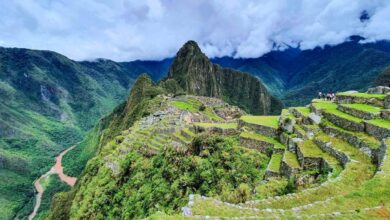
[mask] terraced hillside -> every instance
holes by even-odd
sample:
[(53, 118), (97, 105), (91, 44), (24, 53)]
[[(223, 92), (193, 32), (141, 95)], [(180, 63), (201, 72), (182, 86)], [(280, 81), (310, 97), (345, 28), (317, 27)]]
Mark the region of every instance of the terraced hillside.
[[(215, 198), (198, 195), (190, 195), (188, 205), (182, 208), (183, 217), (212, 218), (230, 218), (237, 217), (263, 219), (286, 218), (320, 219), (327, 218), (341, 219), (372, 218), (390, 218), (390, 189), (386, 186), (390, 185), (390, 164), (388, 147), (390, 143), (390, 122), (388, 112), (390, 96), (383, 93), (377, 95), (378, 89), (369, 89), (370, 93), (338, 93), (335, 102), (323, 100), (313, 100), (310, 106), (284, 109), (280, 117), (260, 116), (242, 116), (237, 129), (240, 133), (240, 141), (242, 145), (265, 153), (272, 154), (264, 176), (265, 182), (264, 187), (270, 190), (280, 185), (276, 184), (285, 179), (293, 182), (295, 192), (283, 194), (278, 192), (276, 196), (268, 195), (258, 200), (250, 200), (235, 205)], [(379, 92), (384, 92), (382, 87)]]
[(74, 190), (56, 197), (48, 219), (85, 218), (102, 219), (111, 217), (128, 219), (148, 217), (152, 219), (222, 218), (287, 219), (321, 219), (326, 218), (345, 219), (390, 217), (389, 205), (390, 199), (390, 163), (387, 148), (390, 143), (390, 122), (389, 111), (390, 95), (386, 94), (386, 89), (369, 89), (370, 93), (338, 93), (335, 101), (313, 100), (309, 106), (284, 109), (280, 116), (260, 116), (248, 115), (240, 109), (215, 98), (192, 96), (181, 96), (157, 95), (146, 105), (155, 112), (142, 118), (102, 147), (98, 155), (89, 162)]

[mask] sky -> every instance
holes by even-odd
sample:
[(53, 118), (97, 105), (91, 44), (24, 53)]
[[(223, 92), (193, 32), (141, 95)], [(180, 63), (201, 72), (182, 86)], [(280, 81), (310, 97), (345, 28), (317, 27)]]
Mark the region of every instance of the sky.
[(174, 56), (180, 47), (188, 40), (195, 40), (209, 57), (230, 56), (244, 58), (258, 57), (272, 50), (285, 49), (287, 45), (304, 49), (309, 49), (319, 46), (340, 44), (353, 34), (365, 37), (367, 42), (386, 39), (390, 39), (390, 0), (11, 0), (0, 0), (0, 46), (50, 50), (58, 52), (76, 60), (92, 60), (96, 58), (104, 58), (118, 61), (143, 60), (157, 60)]

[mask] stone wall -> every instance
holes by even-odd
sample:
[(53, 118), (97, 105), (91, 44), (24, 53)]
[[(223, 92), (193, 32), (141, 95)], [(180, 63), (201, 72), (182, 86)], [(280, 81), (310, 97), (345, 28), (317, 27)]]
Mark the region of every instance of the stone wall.
[(386, 109), (385, 110), (381, 110), (381, 117), (385, 119), (390, 120), (390, 110)]
[(323, 159), (319, 157), (305, 157), (301, 151), (299, 147), (297, 149), (297, 156), (299, 161), (301, 165), (304, 170), (309, 169), (320, 169), (321, 167), (322, 161)]
[(360, 123), (348, 120), (338, 116), (334, 114), (326, 113), (328, 112), (323, 112), (324, 117), (328, 119), (329, 121), (338, 126), (344, 128), (348, 130), (355, 131), (364, 132), (364, 123)]
[(344, 168), (349, 161), (349, 160), (348, 156), (344, 153), (333, 148), (332, 149), (331, 143), (327, 143), (319, 140), (317, 139), (315, 139), (314, 142), (324, 151), (328, 153), (334, 157), (341, 163)]
[(338, 105), (337, 108), (339, 110), (346, 113), (363, 119), (368, 120), (381, 117), (380, 116), (380, 114), (378, 113), (369, 112), (363, 111), (348, 107), (342, 105)]
[(365, 129), (366, 133), (367, 133), (375, 137), (380, 140), (386, 138), (390, 137), (390, 129), (385, 128), (381, 127), (378, 126), (370, 123), (365, 122)]
[(242, 137), (240, 137), (240, 144), (243, 146), (253, 149), (257, 150), (263, 153), (266, 153), (273, 149), (274, 145), (271, 143), (254, 139), (250, 138)]
[(300, 169), (290, 167), (283, 159), (282, 161), (280, 170), (280, 174), (283, 176), (284, 176), (289, 179), (293, 178), (300, 170)]
[(336, 95), (336, 102), (339, 104), (350, 104), (354, 103), (367, 104), (376, 106), (380, 107), (384, 107), (385, 105), (385, 101), (377, 98), (371, 98), (359, 97), (351, 95), (352, 96), (342, 95)]
[(336, 136), (341, 139), (347, 142), (353, 146), (354, 146), (367, 155), (371, 158), (373, 163), (377, 165), (383, 160), (384, 155), (385, 151), (385, 147), (381, 146), (377, 149), (372, 149), (366, 142), (362, 140), (358, 137), (352, 134), (347, 132), (343, 132), (342, 130), (337, 129), (320, 124), (321, 127), (324, 132), (328, 135), (332, 136)]
[(279, 177), (280, 175), (280, 173), (279, 172), (275, 172), (267, 169), (264, 176), (264, 180), (265, 178), (266, 180), (270, 178)]
[(278, 137), (280, 132), (279, 133), (278, 129), (262, 125), (250, 123), (248, 123), (242, 120), (239, 120), (238, 127), (238, 128), (247, 127), (253, 129), (254, 131), (266, 136), (274, 138), (276, 138)]
[(194, 125), (192, 129), (189, 129), (195, 133), (207, 132), (210, 133), (225, 135), (233, 135), (239, 133), (237, 129), (233, 128), (229, 128), (213, 127), (206, 127), (195, 125)]

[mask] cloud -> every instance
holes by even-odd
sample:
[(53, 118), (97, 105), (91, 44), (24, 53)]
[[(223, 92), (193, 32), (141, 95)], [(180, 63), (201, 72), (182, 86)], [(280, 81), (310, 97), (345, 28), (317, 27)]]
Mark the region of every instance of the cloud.
[[(147, 0), (143, 1), (131, 0), (108, 1), (102, 0), (81, 0), (77, 1), (55, 0), (16, 0), (12, 1), (0, 0), (0, 41), (3, 46), (53, 50), (77, 60), (100, 58), (106, 58), (119, 61), (139, 59), (160, 59), (174, 56), (176, 52), (187, 40), (192, 39), (198, 42), (207, 55), (212, 56), (258, 57), (276, 47), (282, 48), (286, 45), (299, 46), (305, 49), (344, 42), (350, 35), (361, 35), (372, 41), (390, 38), (390, 1), (384, 0), (264, 0), (185, 0)], [(365, 12), (365, 19), (360, 18)]]

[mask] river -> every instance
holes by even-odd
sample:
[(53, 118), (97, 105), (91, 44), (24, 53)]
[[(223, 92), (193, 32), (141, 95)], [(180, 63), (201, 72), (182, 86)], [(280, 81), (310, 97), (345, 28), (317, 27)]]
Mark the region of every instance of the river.
[(28, 217), (29, 220), (32, 220), (36, 215), (39, 208), (41, 204), (42, 194), (43, 196), (44, 191), (43, 187), (40, 184), (40, 180), (41, 180), (49, 176), (54, 174), (58, 174), (59, 178), (70, 186), (72, 187), (76, 184), (77, 178), (68, 176), (67, 175), (63, 173), (62, 161), (62, 157), (68, 152), (73, 149), (76, 145), (75, 145), (63, 151), (55, 158), (56, 162), (50, 170), (46, 173), (41, 176), (34, 182), (34, 186), (37, 192), (36, 197), (36, 202), (33, 211)]

